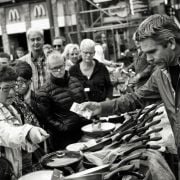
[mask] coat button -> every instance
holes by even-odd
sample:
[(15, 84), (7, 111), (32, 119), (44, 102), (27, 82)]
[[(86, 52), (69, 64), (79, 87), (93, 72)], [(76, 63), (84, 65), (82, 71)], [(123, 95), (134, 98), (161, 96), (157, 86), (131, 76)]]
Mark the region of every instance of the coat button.
[(176, 109), (177, 113), (179, 110), (178, 106)]

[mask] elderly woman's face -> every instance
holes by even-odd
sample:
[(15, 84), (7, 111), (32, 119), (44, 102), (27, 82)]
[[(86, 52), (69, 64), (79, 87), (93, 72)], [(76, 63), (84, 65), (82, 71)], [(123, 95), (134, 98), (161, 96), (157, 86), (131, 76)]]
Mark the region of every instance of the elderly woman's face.
[(88, 47), (83, 47), (81, 50), (82, 60), (86, 62), (92, 61), (95, 53), (95, 48), (94, 47), (90, 47), (86, 46)]
[(31, 80), (27, 80), (24, 78), (19, 76), (17, 79), (16, 84), (17, 82), (16, 87), (16, 92), (21, 95), (26, 95), (30, 88), (31, 82)]
[(79, 51), (75, 48), (69, 52), (69, 59), (74, 63), (72, 64), (76, 64), (78, 62), (79, 56)]

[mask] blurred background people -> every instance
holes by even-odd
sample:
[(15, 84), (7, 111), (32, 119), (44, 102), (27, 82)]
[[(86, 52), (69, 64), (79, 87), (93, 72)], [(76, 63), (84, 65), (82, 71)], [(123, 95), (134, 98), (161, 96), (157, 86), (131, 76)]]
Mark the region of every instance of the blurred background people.
[(135, 72), (135, 76), (129, 80), (129, 85), (135, 87), (133, 88), (138, 88), (145, 84), (153, 72), (154, 70), (154, 65), (147, 62), (147, 58), (145, 53), (142, 52), (139, 41), (138, 40), (138, 34), (136, 31), (133, 36), (133, 39), (135, 43), (137, 49), (135, 55), (134, 53), (133, 63), (126, 69), (129, 70), (134, 70)]
[(48, 55), (53, 51), (53, 47), (49, 44), (44, 44), (43, 47), (43, 51), (46, 58), (47, 58)]
[(66, 70), (69, 71), (69, 70), (73, 65), (77, 64), (78, 60), (79, 62), (80, 56), (80, 50), (78, 45), (76, 44), (67, 44), (65, 47), (63, 54), (64, 58), (65, 58), (66, 66)]
[[(108, 54), (107, 47), (105, 41), (106, 37), (104, 35), (106, 34), (98, 34), (95, 38), (95, 51), (94, 58), (105, 65), (106, 65), (109, 71), (113, 71), (115, 69), (113, 68), (119, 66), (119, 64), (105, 58), (105, 53), (106, 53), (106, 57), (110, 57), (107, 54)], [(104, 43), (102, 45), (102, 38), (103, 40)], [(105, 49), (106, 47), (106, 51)]]
[(105, 59), (109, 59), (109, 55), (107, 42), (107, 38), (105, 33), (103, 32), (99, 32), (101, 33), (97, 34), (96, 38), (96, 42), (97, 42), (102, 46), (103, 50), (104, 57)]
[(0, 52), (0, 65), (9, 65), (11, 61), (10, 60), (10, 55), (4, 52)]
[(56, 50), (60, 52), (61, 53), (63, 53), (64, 49), (64, 39), (60, 37), (55, 37), (55, 39), (53, 41), (53, 46), (54, 50)]
[(18, 59), (24, 56), (25, 55), (25, 51), (23, 47), (17, 47), (15, 51), (16, 54), (15, 55), (16, 57), (14, 58)]

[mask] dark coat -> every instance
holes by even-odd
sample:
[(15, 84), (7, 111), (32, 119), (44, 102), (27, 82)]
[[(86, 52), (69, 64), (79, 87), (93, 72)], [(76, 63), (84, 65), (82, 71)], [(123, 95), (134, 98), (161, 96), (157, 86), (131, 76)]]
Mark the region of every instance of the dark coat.
[(79, 79), (83, 86), (85, 88), (89, 89), (87, 93), (88, 95), (89, 100), (98, 102), (103, 101), (108, 97), (108, 98), (112, 98), (112, 92), (113, 88), (111, 83), (109, 73), (106, 67), (101, 63), (94, 59), (95, 63), (96, 63), (94, 69), (94, 70), (90, 78), (89, 79), (85, 76), (82, 73), (80, 69), (80, 63), (79, 63), (72, 67), (71, 68), (69, 71), (70, 75), (75, 77)]
[(46, 82), (44, 86), (42, 86), (38, 92), (38, 106), (44, 118), (44, 125), (45, 129), (49, 131), (51, 135), (51, 137), (53, 148), (52, 150), (64, 149), (68, 144), (73, 143), (79, 140), (81, 136), (81, 130), (80, 130), (83, 125), (87, 124), (86, 120), (80, 117), (74, 113), (70, 111), (70, 107), (72, 106), (73, 102), (81, 103), (85, 101), (86, 99), (81, 83), (74, 77), (69, 77), (66, 75), (64, 79), (57, 79), (51, 76), (51, 78)]

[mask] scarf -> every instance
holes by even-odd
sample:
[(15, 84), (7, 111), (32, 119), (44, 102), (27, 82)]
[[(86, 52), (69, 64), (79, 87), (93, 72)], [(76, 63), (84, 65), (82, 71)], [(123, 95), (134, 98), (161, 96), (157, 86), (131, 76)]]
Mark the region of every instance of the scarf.
[(50, 78), (51, 82), (59, 86), (63, 87), (68, 86), (69, 78), (68, 72), (66, 70), (65, 73), (63, 77), (61, 78), (54, 77), (51, 73), (50, 76)]

